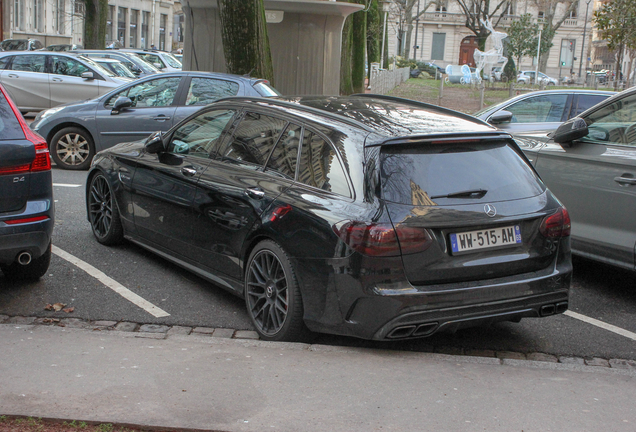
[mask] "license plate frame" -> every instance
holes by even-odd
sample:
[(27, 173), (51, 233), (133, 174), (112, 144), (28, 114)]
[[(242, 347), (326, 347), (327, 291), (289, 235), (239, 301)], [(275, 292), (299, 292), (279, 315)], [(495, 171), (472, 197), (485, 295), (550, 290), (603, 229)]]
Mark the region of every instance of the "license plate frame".
[(468, 253), (485, 250), (491, 250), (501, 248), (513, 247), (522, 243), (521, 229), (519, 225), (510, 225), (507, 226), (477, 230), (450, 233), (451, 250), (454, 255)]

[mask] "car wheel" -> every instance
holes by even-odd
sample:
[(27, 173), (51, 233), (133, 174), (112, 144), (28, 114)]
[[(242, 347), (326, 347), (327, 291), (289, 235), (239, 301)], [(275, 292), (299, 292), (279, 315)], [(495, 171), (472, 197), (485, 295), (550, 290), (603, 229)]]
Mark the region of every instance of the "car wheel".
[(248, 262), (245, 275), (245, 300), (248, 313), (261, 338), (265, 340), (276, 341), (300, 341), (305, 339), (308, 333), (303, 320), (303, 306), (298, 284), (292, 264), (287, 255), (279, 245), (272, 241), (266, 240), (258, 244), (251, 253)]
[(0, 266), (1, 269), (7, 279), (12, 280), (36, 280), (43, 276), (47, 271), (49, 267), (51, 256), (51, 242), (43, 255), (36, 259), (32, 259), (30, 263), (25, 265), (19, 264), (17, 262), (7, 266)]
[(50, 151), (53, 159), (57, 166), (64, 169), (73, 170), (84, 170), (88, 169), (95, 154), (95, 149), (92, 137), (86, 130), (76, 127), (67, 127), (57, 132), (53, 137), (50, 144)]
[(87, 198), (90, 224), (94, 235), (99, 242), (106, 245), (113, 245), (119, 243), (123, 240), (123, 229), (120, 218), (118, 209), (109, 182), (102, 173), (99, 173), (91, 179), (89, 191)]

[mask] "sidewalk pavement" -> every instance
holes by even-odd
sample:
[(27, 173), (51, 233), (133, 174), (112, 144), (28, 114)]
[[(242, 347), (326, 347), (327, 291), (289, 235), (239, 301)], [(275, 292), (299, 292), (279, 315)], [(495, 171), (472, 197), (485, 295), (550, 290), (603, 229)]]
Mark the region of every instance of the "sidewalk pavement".
[(506, 431), (636, 431), (636, 368), (619, 369), (533, 361), (335, 347), (220, 338), (211, 336), (100, 331), (39, 325), (0, 324), (0, 415), (21, 415), (53, 419), (92, 421), (145, 427), (221, 431)]

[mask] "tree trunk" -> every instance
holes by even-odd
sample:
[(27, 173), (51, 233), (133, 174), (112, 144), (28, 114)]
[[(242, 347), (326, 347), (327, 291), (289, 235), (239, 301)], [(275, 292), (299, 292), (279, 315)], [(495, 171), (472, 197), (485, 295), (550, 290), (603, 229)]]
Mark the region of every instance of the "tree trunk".
[(108, 7), (108, 0), (85, 0), (85, 14), (84, 37), (83, 45), (87, 49), (105, 49), (105, 44), (106, 30)]
[(367, 29), (366, 31), (367, 17), (367, 11), (360, 11), (353, 14), (353, 23), (352, 36), (353, 40), (352, 51), (352, 79), (353, 91), (356, 93), (364, 93), (365, 87), (365, 67), (366, 39)]
[(352, 47), (353, 39), (352, 28), (353, 16), (349, 15), (344, 22), (342, 33), (341, 56), (340, 81), (340, 95), (348, 95), (353, 93), (352, 76), (351, 70), (352, 66)]
[(367, 14), (367, 67), (370, 75), (371, 63), (375, 62), (379, 63), (380, 59), (380, 49), (381, 44), (380, 40), (382, 35), (382, 30), (380, 26), (381, 21), (379, 13), (377, 0), (373, 0)]
[(245, 0), (241, 1), (229, 0), (218, 0), (222, 29), (222, 37), (225, 59), (227, 66), (228, 72), (241, 75), (249, 74), (250, 76), (267, 79), (273, 84), (274, 77), (273, 68), (264, 9), (263, 0)]

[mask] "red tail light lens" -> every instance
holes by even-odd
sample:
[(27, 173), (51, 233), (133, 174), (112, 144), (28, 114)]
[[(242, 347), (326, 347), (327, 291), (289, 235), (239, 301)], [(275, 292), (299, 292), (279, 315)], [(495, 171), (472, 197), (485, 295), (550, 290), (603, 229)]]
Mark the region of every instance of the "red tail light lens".
[(565, 237), (570, 235), (571, 227), (571, 222), (568, 211), (565, 207), (562, 207), (554, 214), (545, 218), (542, 222), (540, 228), (541, 234), (547, 238), (552, 238)]
[(399, 256), (401, 253), (406, 254), (424, 251), (431, 245), (431, 239), (426, 230), (411, 227), (399, 226), (395, 230), (391, 223), (369, 223), (350, 221), (339, 227), (333, 226), (334, 231), (349, 247), (362, 254), (369, 256)]
[(8, 220), (4, 221), (6, 224), (11, 225), (29, 223), (42, 221), (47, 220), (50, 218), (47, 216), (37, 216), (37, 217), (18, 219)]
[(22, 129), (26, 139), (35, 145), (36, 156), (33, 162), (29, 165), (14, 166), (10, 167), (5, 167), (0, 170), (0, 175), (5, 174), (17, 174), (25, 172), (29, 172), (46, 171), (51, 169), (51, 163), (47, 144), (43, 137), (30, 129), (19, 110), (7, 93), (1, 88), (0, 89), (16, 117)]
[(51, 163), (49, 155), (49, 150), (46, 141), (41, 141), (35, 143), (36, 156), (34, 160), (31, 165), (31, 172), (47, 171), (51, 169)]

